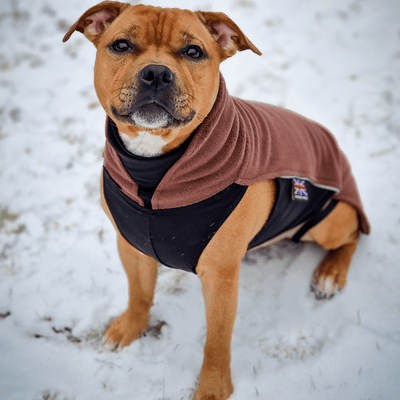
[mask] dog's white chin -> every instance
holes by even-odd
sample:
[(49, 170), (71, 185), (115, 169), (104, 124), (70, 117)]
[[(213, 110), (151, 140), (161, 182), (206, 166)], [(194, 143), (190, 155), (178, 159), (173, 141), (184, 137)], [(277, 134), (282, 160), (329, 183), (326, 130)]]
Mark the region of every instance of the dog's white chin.
[(157, 115), (151, 114), (144, 114), (141, 110), (137, 110), (131, 113), (131, 118), (136, 126), (145, 128), (150, 129), (161, 129), (167, 127), (170, 121), (169, 115), (165, 112), (159, 113)]

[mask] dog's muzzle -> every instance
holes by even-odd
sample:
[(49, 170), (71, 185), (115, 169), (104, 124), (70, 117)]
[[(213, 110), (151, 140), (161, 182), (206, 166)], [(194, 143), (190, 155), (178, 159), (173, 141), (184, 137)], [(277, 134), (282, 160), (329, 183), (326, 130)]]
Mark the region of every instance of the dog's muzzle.
[(176, 101), (178, 93), (175, 76), (167, 66), (151, 64), (146, 66), (139, 72), (138, 77), (137, 94), (131, 100), (129, 105), (125, 104), (127, 107), (125, 112), (118, 113), (116, 109), (112, 107), (112, 112), (117, 119), (132, 123), (140, 127), (154, 129), (159, 129), (179, 126), (187, 123), (194, 118), (194, 112), (183, 118), (174, 103)]

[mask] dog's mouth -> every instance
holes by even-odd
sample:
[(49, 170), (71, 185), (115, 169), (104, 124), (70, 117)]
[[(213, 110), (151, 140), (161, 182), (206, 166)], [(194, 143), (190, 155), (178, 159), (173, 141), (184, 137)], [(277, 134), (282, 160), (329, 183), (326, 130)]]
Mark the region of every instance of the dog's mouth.
[(154, 129), (160, 129), (168, 127), (172, 123), (174, 119), (172, 115), (163, 107), (155, 103), (151, 103), (139, 107), (135, 110), (130, 113), (130, 117), (134, 124), (141, 127), (145, 128)]
[(138, 127), (150, 129), (164, 129), (182, 126), (187, 124), (195, 117), (195, 112), (192, 110), (186, 118), (180, 118), (176, 116), (173, 110), (171, 110), (165, 105), (156, 100), (153, 100), (146, 103), (133, 106), (131, 106), (128, 112), (119, 112), (115, 107), (111, 106), (111, 111), (115, 119), (127, 124), (132, 124)]

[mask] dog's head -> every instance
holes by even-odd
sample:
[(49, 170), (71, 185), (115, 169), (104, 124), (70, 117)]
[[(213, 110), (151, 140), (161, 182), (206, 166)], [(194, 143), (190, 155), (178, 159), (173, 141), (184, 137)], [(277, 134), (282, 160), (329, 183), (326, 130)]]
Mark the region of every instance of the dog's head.
[(107, 114), (116, 122), (120, 131), (133, 134), (145, 130), (161, 136), (168, 143), (179, 135), (183, 140), (196, 128), (210, 111), (217, 95), (219, 80), (219, 63), (239, 51), (249, 49), (258, 54), (262, 53), (250, 42), (235, 23), (224, 14), (209, 12), (192, 12), (187, 10), (169, 9), (140, 5), (132, 6), (125, 3), (105, 1), (87, 10), (69, 30), (62, 41), (67, 41), (75, 30), (80, 31), (97, 47), (97, 54), (95, 68), (95, 86), (98, 97)]

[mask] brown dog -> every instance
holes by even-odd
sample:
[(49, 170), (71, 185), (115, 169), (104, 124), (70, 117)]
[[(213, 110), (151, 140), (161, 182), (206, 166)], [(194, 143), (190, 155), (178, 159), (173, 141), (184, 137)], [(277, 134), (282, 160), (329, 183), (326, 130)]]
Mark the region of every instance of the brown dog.
[[(225, 14), (153, 7), (106, 1), (87, 10), (65, 35), (64, 42), (78, 29), (96, 46), (95, 85), (98, 97), (109, 118), (102, 185), (102, 206), (117, 230), (119, 253), (129, 281), (129, 302), (127, 310), (110, 325), (105, 334), (106, 343), (121, 348), (128, 345), (148, 329), (149, 313), (152, 304), (159, 260), (173, 251), (177, 235), (185, 242), (196, 236), (197, 225), (214, 226), (214, 217), (220, 221), (217, 228), (206, 232), (207, 240), (188, 245), (197, 251), (197, 256), (186, 259), (185, 247), (171, 265), (197, 273), (202, 283), (206, 308), (207, 336), (199, 381), (194, 400), (225, 400), (233, 391), (230, 373), (230, 346), (237, 305), (239, 271), (241, 260), (248, 248), (290, 237), (304, 227), (301, 240), (314, 241), (330, 251), (314, 273), (312, 287), (318, 298), (330, 297), (345, 286), (347, 271), (361, 231), (368, 234), (369, 228), (343, 157), (335, 150), (347, 173), (340, 189), (344, 194), (349, 186), (354, 196), (338, 196), (338, 191), (324, 182), (320, 186), (333, 192), (320, 206), (320, 219), (307, 220), (260, 243), (254, 240), (280, 205), (280, 193), (284, 183), (293, 178), (293, 199), (304, 205), (308, 200), (309, 182), (291, 177), (289, 170), (273, 175), (261, 173), (263, 180), (234, 172), (240, 157), (252, 157), (242, 139), (246, 130), (240, 123), (245, 119), (228, 119), (240, 109), (253, 106), (249, 123), (258, 124), (269, 132), (270, 128), (257, 111), (261, 105), (247, 103), (228, 97), (219, 73), (219, 64), (237, 52), (248, 49), (261, 54), (236, 25)], [(293, 129), (311, 124), (300, 117), (269, 107), (270, 116), (276, 114), (280, 124), (290, 119)], [(218, 118), (220, 113), (224, 119), (221, 131), (231, 138), (222, 144), (222, 133), (210, 135), (213, 117)], [(130, 225), (140, 226), (151, 233), (134, 247), (136, 237), (143, 232), (129, 234)], [(156, 184), (151, 185), (149, 172), (160, 164), (164, 169)], [(278, 162), (287, 155), (278, 142), (273, 153)], [(235, 156), (228, 166), (218, 159), (230, 151)], [(220, 205), (216, 212), (205, 198), (210, 196)], [(228, 189), (236, 195), (235, 203), (223, 196)], [(135, 181), (136, 165), (144, 175)], [(329, 203), (336, 192), (337, 204)], [(176, 157), (165, 168), (165, 160)], [(252, 148), (259, 152), (260, 142)], [(153, 217), (160, 221), (153, 227)], [(209, 211), (199, 214), (203, 206)], [(248, 137), (258, 129), (251, 128)], [(285, 180), (273, 179), (285, 175)], [(269, 151), (266, 147), (260, 158)], [(191, 217), (191, 211), (200, 217)], [(232, 131), (238, 134), (232, 139)], [(225, 177), (229, 182), (223, 186)]]

